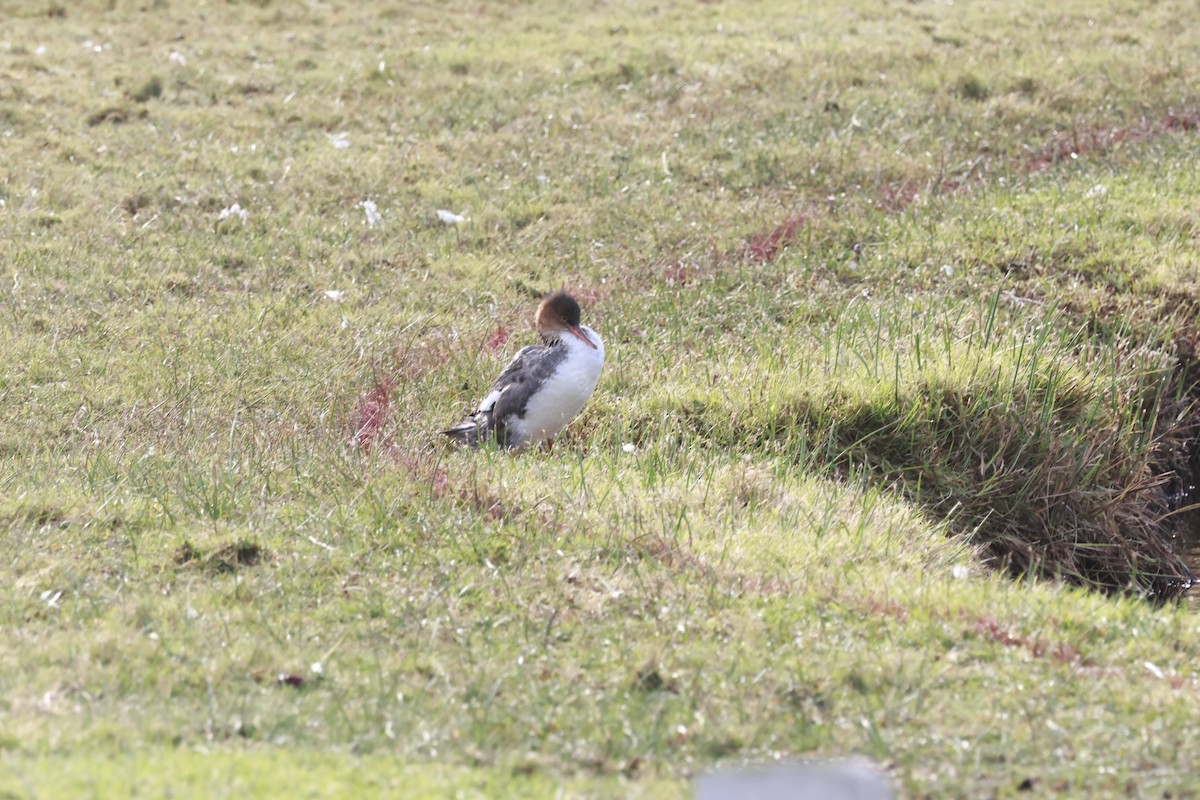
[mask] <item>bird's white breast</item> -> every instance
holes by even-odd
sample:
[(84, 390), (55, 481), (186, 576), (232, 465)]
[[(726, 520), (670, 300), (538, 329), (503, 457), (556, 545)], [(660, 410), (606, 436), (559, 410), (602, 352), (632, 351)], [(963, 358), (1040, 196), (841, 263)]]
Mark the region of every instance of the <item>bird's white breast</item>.
[(604, 362), (605, 354), (603, 343), (598, 334), (585, 326), (581, 328), (597, 348), (593, 349), (572, 336), (564, 336), (561, 343), (568, 348), (568, 355), (530, 398), (523, 419), (513, 419), (509, 423), (526, 446), (538, 444), (547, 439), (555, 437), (581, 410), (594, 391)]

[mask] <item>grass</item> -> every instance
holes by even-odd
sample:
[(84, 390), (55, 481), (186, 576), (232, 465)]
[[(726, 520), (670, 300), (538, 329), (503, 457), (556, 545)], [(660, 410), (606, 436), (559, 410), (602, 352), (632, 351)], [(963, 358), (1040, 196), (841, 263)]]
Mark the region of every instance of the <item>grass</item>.
[[(1, 3), (0, 173), (0, 347), (0, 549), (8, 591), (0, 602), (0, 791), (12, 797), (277, 795), (686, 796), (692, 776), (721, 765), (862, 755), (884, 766), (904, 797), (1194, 797), (1197, 625), (1179, 552), (1195, 463), (1196, 229), (1196, 10), (1181, 2), (1031, 5), (739, 4), (295, 5), (264, 3)], [(529, 333), (528, 317), (543, 291), (571, 288), (610, 353), (596, 396), (550, 455), (458, 452), (431, 433), (461, 414)]]

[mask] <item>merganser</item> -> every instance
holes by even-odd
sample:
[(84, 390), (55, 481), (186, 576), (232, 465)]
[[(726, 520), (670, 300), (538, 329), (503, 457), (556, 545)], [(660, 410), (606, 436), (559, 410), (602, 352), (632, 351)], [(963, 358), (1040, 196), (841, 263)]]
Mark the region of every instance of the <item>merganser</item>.
[(579, 412), (595, 389), (604, 362), (605, 352), (601, 337), (589, 327), (580, 325), (580, 308), (576, 300), (563, 290), (544, 297), (534, 316), (535, 325), (543, 343), (522, 348), (496, 380), (475, 411), (457, 424), (440, 432), (470, 447), (475, 447), (492, 437), (501, 447), (518, 450), (543, 443), (552, 448), (554, 438)]

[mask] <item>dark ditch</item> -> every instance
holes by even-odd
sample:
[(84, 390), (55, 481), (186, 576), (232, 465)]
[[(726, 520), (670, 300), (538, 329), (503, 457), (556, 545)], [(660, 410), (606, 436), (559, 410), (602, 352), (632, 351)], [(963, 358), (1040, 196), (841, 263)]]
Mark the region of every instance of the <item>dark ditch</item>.
[[(1163, 522), (1167, 524), (1176, 549), (1195, 576), (1200, 576), (1200, 478), (1200, 393), (1194, 389), (1189, 399), (1189, 406), (1184, 412), (1184, 419), (1175, 435), (1175, 441), (1166, 449), (1163, 475), (1169, 478), (1163, 487), (1164, 500), (1169, 512)], [(1189, 602), (1200, 609), (1200, 595), (1193, 589), (1189, 594)]]
[(1187, 352), (1180, 359), (1173, 376), (1173, 390), (1159, 406), (1158, 419), (1168, 421), (1154, 469), (1164, 482), (1161, 487), (1162, 501), (1166, 509), (1162, 520), (1172, 545), (1192, 574), (1191, 584), (1180, 592), (1193, 607), (1200, 608), (1200, 594), (1194, 587), (1200, 574), (1200, 464), (1200, 361), (1190, 345), (1181, 345)]

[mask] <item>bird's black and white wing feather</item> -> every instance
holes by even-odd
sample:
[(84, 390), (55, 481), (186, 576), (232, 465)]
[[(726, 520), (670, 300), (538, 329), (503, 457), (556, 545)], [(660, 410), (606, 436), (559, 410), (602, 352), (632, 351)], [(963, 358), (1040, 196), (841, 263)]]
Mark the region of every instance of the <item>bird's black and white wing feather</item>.
[(457, 424), (440, 432), (473, 448), (493, 435), (500, 446), (510, 448), (522, 447), (525, 443), (519, 432), (512, 431), (512, 421), (523, 417), (528, 407), (529, 399), (555, 371), (568, 353), (567, 348), (558, 345), (529, 345), (518, 352), (496, 380), (475, 411)]

